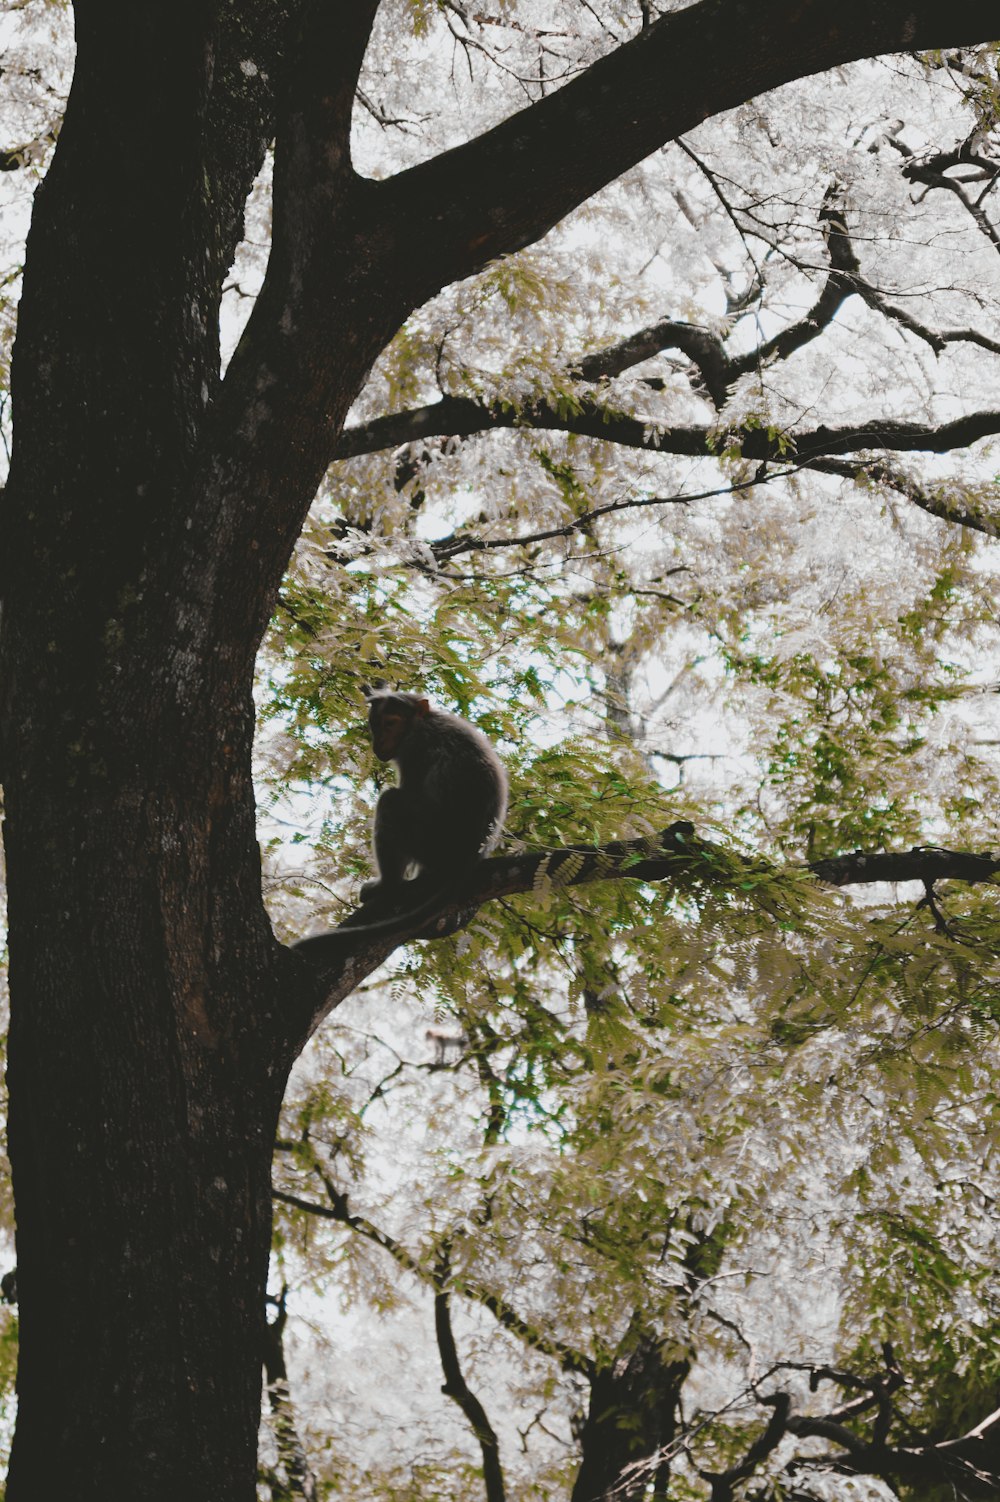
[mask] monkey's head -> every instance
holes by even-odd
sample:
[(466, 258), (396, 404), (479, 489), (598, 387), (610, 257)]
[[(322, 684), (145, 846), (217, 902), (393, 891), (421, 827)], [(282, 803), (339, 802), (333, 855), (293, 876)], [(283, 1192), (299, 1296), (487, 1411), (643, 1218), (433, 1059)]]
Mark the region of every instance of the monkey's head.
[(399, 747), (415, 721), (426, 717), (430, 712), (430, 705), (427, 699), (408, 693), (380, 692), (369, 695), (369, 724), (372, 741), (376, 756), (383, 761), (390, 761), (397, 755)]

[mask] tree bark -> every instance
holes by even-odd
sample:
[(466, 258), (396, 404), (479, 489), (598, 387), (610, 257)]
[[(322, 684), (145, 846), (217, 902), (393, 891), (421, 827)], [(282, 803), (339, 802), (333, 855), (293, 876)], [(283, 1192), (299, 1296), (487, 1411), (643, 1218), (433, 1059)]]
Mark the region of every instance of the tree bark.
[[(275, 943), (262, 905), (251, 768), (253, 660), (296, 535), (371, 363), (415, 303), (451, 279), (541, 235), (559, 216), (668, 137), (760, 88), (880, 47), (955, 44), (989, 34), (992, 4), (843, 4), (835, 27), (819, 0), (710, 0), (664, 19), (584, 78), (480, 140), (386, 183), (362, 182), (350, 168), (349, 129), (354, 87), (378, 0), (335, 6), (324, 0), (78, 0), (76, 77), (52, 166), (35, 202), (12, 377), (17, 439), (0, 524), (0, 753), (10, 900), (10, 1143), (16, 1201), (22, 1347), (9, 1502), (56, 1496), (249, 1502), (253, 1494), (269, 1234), (269, 1155), (286, 1074), (322, 999), (322, 973)], [(241, 234), (244, 200), (271, 138), (276, 138), (274, 244), (264, 289), (224, 382), (219, 379), (217, 323), (221, 284)], [(392, 942), (341, 968), (356, 983)]]
[(271, 101), (262, 89), (246, 98), (240, 123), (221, 131), (216, 63), (226, 78), (225, 34), (197, 4), (79, 6), (77, 72), (54, 164), (36, 198), (13, 379), (18, 435), (4, 511), (2, 685), (12, 1001), (9, 1139), (17, 1207), (21, 1345), (18, 1419), (7, 1496), (248, 1498), (253, 1492), (269, 1228), (269, 1156), (284, 1081), (275, 944), (261, 906), (250, 760), (253, 717), (245, 666), (253, 646), (223, 637), (199, 657), (187, 646), (204, 626), (212, 560), (202, 559), (203, 590), (178, 591), (169, 578), (185, 561), (167, 539), (197, 509), (188, 474), (196, 438), (218, 381), (217, 316), (221, 282), (242, 227), (242, 207), (270, 132)]
[(666, 1360), (656, 1333), (644, 1327), (636, 1316), (612, 1359), (593, 1373), (587, 1413), (580, 1430), (581, 1461), (570, 1502), (637, 1502), (647, 1494), (656, 1474), (669, 1464), (670, 1447), (676, 1433), (678, 1403), (691, 1366), (687, 1359)]

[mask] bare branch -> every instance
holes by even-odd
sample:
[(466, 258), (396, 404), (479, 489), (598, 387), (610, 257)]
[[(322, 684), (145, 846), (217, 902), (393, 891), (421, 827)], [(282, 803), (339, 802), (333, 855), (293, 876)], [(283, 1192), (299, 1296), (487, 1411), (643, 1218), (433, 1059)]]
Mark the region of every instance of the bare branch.
[[(400, 1266), (426, 1283), (433, 1281), (433, 1275), (398, 1240), (366, 1218), (349, 1210), (348, 1196), (338, 1190), (326, 1174), (316, 1167), (328, 1198), (326, 1203), (306, 1199), (279, 1189), (272, 1190), (273, 1199), (311, 1215), (341, 1223), (366, 1240), (387, 1252)], [(592, 1364), (579, 1351), (553, 1338), (526, 1320), (499, 1295), (480, 1284), (459, 1280), (452, 1285), (463, 1297), (487, 1310), (501, 1326), (527, 1346), (557, 1361), (565, 1371), (588, 1377), (592, 1374)]]
[(860, 851), (811, 862), (808, 868), (823, 882), (839, 887), (884, 882), (918, 881), (932, 883), (943, 880), (958, 880), (972, 884), (993, 881), (1000, 868), (1000, 858), (988, 852), (980, 854), (947, 850), (936, 847), (917, 847), (902, 853)]
[[(903, 168), (903, 173), (909, 180), (926, 184), (929, 189), (944, 189), (955, 195), (985, 237), (1000, 254), (1000, 229), (991, 223), (981, 204), (982, 194), (976, 199), (966, 191), (966, 183), (981, 182), (990, 187), (1000, 175), (1000, 164), (978, 153), (967, 142), (951, 152), (937, 153), (929, 157), (917, 158), (907, 153), (897, 140), (893, 145), (910, 157)], [(948, 175), (957, 168), (966, 168), (966, 173), (961, 177)]]
[(434, 1301), (436, 1338), (445, 1381), (441, 1391), (453, 1400), (465, 1416), (480, 1446), (483, 1463), (483, 1475), (487, 1502), (505, 1502), (505, 1487), (499, 1452), (499, 1441), (482, 1404), (468, 1386), (463, 1375), (452, 1328), (449, 1291), (450, 1269), (447, 1252), (442, 1250), (435, 1269), (436, 1292)]
[(826, 190), (819, 214), (830, 261), (830, 270), (820, 295), (805, 317), (781, 331), (758, 348), (729, 362), (728, 381), (730, 385), (741, 375), (776, 359), (783, 360), (816, 338), (832, 321), (845, 299), (858, 290), (859, 266), (849, 236), (838, 184), (834, 183)]
[[(446, 397), (437, 403), (377, 418), (368, 423), (345, 429), (333, 456), (338, 459), (376, 452), (428, 437), (454, 437), (502, 429), (552, 430), (576, 434), (639, 449), (696, 457), (710, 457), (719, 440), (714, 430), (706, 426), (661, 427), (655, 419), (625, 415), (588, 400), (573, 409), (537, 402), (516, 410), (499, 404), (482, 405), (468, 398)], [(771, 434), (759, 428), (732, 435), (745, 459), (781, 462), (788, 459), (790, 445), (794, 457), (805, 463), (829, 455), (851, 454), (867, 450), (947, 452), (1000, 433), (1000, 411), (979, 411), (939, 424), (882, 419), (837, 428), (822, 426), (797, 433)]]

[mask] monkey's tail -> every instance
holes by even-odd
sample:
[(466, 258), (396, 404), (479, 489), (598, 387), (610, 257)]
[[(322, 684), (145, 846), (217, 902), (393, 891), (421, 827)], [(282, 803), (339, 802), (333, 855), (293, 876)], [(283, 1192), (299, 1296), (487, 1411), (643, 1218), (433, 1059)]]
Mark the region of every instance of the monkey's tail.
[[(397, 930), (404, 931), (431, 918), (456, 895), (454, 883), (446, 883), (434, 889), (416, 906), (368, 923), (354, 922), (355, 914), (350, 915), (343, 923), (329, 933), (298, 941), (293, 947), (299, 951), (312, 945), (319, 947), (326, 940), (336, 937), (372, 936)], [(470, 919), (476, 907), (456, 915), (455, 920), (442, 930), (426, 937), (445, 937), (463, 927)], [(419, 933), (413, 937), (422, 937)]]

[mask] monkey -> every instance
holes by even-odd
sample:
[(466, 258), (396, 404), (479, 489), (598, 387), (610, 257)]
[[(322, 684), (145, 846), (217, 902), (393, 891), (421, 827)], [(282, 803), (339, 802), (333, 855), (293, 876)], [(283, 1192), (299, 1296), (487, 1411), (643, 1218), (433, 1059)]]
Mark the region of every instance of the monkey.
[(452, 1048), (461, 1049), (468, 1040), (463, 1032), (450, 1030), (439, 1026), (431, 1026), (426, 1029), (425, 1037), (428, 1042), (433, 1044), (434, 1049), (433, 1068), (446, 1066), (448, 1050)]
[[(298, 940), (292, 947), (318, 965), (341, 954), (344, 941), (417, 925), (440, 909), (453, 887), (498, 845), (507, 808), (508, 783), (504, 767), (486, 736), (461, 717), (433, 708), (425, 697), (412, 693), (365, 687), (370, 733), (377, 758), (395, 763), (400, 777), (396, 786), (384, 789), (377, 802), (373, 830), (373, 850), (379, 875), (362, 885), (360, 918), (366, 907), (391, 908), (411, 894), (422, 899), (416, 905), (372, 922), (355, 922), (353, 913), (335, 930)], [(451, 933), (469, 919), (466, 913), (444, 931)], [(418, 880), (407, 879), (415, 868)]]
[(368, 690), (369, 726), (376, 757), (396, 764), (400, 782), (380, 794), (375, 815), (372, 843), (379, 877), (364, 884), (361, 894), (363, 904), (377, 897), (391, 899), (400, 896), (409, 871), (415, 867), (419, 875), (441, 884), (453, 880), (497, 847), (507, 807), (507, 778), (502, 764), (486, 737), (463, 718), (431, 707), (427, 699), (413, 693)]
[[(427, 699), (414, 693), (364, 687), (374, 752), (381, 761), (394, 761), (400, 777), (396, 786), (384, 789), (377, 802), (373, 830), (373, 849), (379, 877), (363, 883), (358, 917), (364, 919), (365, 908), (382, 909), (398, 906), (412, 892), (418, 903), (372, 922), (355, 922), (353, 913), (334, 931), (299, 940), (293, 947), (318, 963), (326, 953), (337, 954), (344, 939), (393, 931), (431, 917), (479, 859), (491, 853), (499, 843), (507, 807), (508, 778), (499, 757), (484, 735), (461, 717), (433, 708)], [(467, 916), (446, 931), (461, 927)]]

